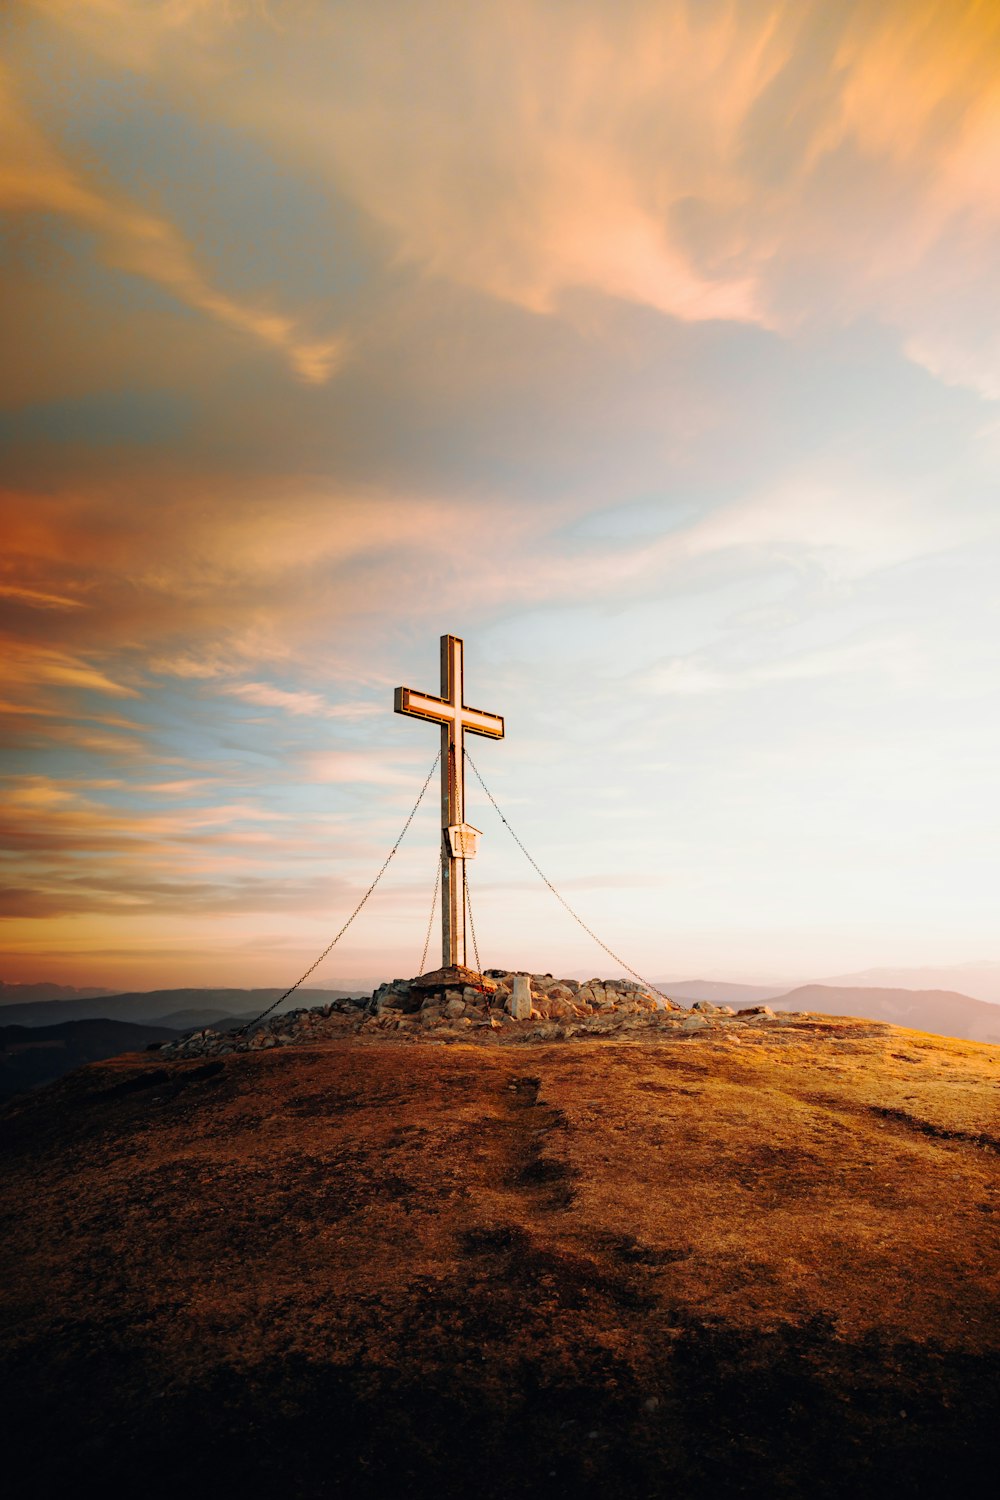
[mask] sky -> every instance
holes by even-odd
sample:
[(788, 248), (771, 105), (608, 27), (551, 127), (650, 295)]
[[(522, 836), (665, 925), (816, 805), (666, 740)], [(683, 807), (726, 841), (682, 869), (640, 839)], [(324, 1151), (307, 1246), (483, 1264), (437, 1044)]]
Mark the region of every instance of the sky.
[[(0, 19), (0, 402), (2, 809), (0, 979), (127, 987), (292, 984), (345, 921), (391, 848), (438, 749), (433, 727), (392, 714), (395, 685), (437, 692), (439, 635), (465, 638), (467, 702), (507, 719), (503, 742), (469, 741), (481, 774), (535, 860), (602, 940), (647, 978), (811, 979), (872, 967), (996, 962), (1000, 793), (1000, 8), (990, 0), (510, 0), (492, 7), (437, 0), (8, 0)], [(472, 779), (467, 817), (485, 833), (469, 879), (482, 963), (582, 976), (615, 969), (539, 882)], [(381, 885), (313, 981), (417, 974), (431, 907), (440, 811), (432, 788)]]

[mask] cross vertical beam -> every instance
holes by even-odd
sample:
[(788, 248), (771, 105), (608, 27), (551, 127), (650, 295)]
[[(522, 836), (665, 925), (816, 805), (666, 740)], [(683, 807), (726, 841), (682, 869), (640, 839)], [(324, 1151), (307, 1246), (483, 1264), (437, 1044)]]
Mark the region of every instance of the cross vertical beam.
[[(464, 826), (464, 733), (460, 715), (456, 714), (455, 718), (441, 724), (442, 781), (441, 788), (442, 844), (442, 965), (466, 965), (466, 860), (454, 854), (448, 828)], [(454, 636), (442, 636), (440, 644), (441, 698), (456, 706), (462, 704), (464, 695), (464, 643)]]
[(504, 719), (472, 708), (464, 704), (464, 642), (458, 637), (444, 634), (441, 638), (441, 696), (436, 698), (404, 687), (396, 688), (394, 706), (396, 712), (440, 724), (441, 739), (442, 895), (442, 964), (466, 966), (466, 859), (474, 853), (475, 833), (465, 822), (464, 733), (469, 732), (492, 738), (504, 738)]

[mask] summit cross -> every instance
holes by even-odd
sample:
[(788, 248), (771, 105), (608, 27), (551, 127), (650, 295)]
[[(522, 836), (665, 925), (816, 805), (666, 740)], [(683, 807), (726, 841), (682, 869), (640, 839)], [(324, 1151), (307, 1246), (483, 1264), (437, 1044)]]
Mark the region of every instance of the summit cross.
[(474, 856), (477, 831), (465, 822), (465, 777), (464, 736), (466, 732), (497, 739), (504, 738), (504, 718), (469, 707), (464, 702), (464, 647), (462, 639), (447, 634), (441, 637), (441, 697), (434, 697), (402, 686), (395, 690), (394, 712), (441, 724), (442, 904), (442, 965), (466, 967), (466, 859)]

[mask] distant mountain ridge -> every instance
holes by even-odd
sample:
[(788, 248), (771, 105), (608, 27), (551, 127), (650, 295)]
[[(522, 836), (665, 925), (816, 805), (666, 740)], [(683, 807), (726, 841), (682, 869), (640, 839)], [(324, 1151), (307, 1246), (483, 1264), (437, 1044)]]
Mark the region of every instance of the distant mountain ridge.
[[(777, 1011), (806, 1010), (833, 1015), (867, 1017), (944, 1036), (1000, 1044), (1000, 1006), (954, 990), (932, 988), (917, 990), (902, 987), (864, 986), (853, 983), (811, 983), (782, 992), (779, 986), (707, 980), (661, 981), (656, 987), (685, 1006), (701, 1001), (742, 1007), (767, 1002)], [(253, 1019), (282, 995), (282, 989), (188, 988), (119, 993), (95, 991), (92, 995), (66, 986), (0, 986), (0, 1025), (18, 1025), (34, 1028), (97, 1018), (186, 1032), (208, 1026), (224, 1030)], [(325, 1005), (369, 991), (300, 988), (284, 1001), (278, 1012)], [(20, 1003), (3, 1002), (3, 995), (14, 989), (70, 991), (72, 998), (30, 999)]]
[(948, 966), (894, 967), (874, 968), (847, 974), (823, 978), (817, 982), (836, 988), (846, 987), (885, 988), (925, 991), (936, 990), (959, 993), (989, 1003), (1000, 1004), (1000, 962), (978, 961)]
[(20, 983), (10, 983), (0, 980), (0, 1007), (18, 1003), (43, 1002), (58, 1000), (88, 999), (113, 995), (120, 992), (103, 987), (79, 987), (48, 982)]
[[(150, 1025), (163, 1025), (183, 1030), (214, 1024), (225, 1018), (251, 1018), (270, 1005), (285, 992), (278, 987), (265, 989), (213, 988), (186, 988), (112, 994), (108, 997), (38, 1000), (0, 1007), (0, 1024), (34, 1027), (98, 1018)], [(297, 990), (278, 1010), (327, 1004), (355, 993), (349, 990)]]
[(774, 994), (776, 986), (719, 981), (686, 980), (674, 982), (667, 981), (657, 982), (656, 988), (674, 999), (682, 1002), (707, 1001), (719, 1004), (749, 1005), (765, 1000)]
[(1000, 1044), (1000, 1007), (956, 992), (933, 990), (917, 991), (898, 989), (810, 984), (766, 1000), (772, 1009), (782, 1011), (806, 1011), (835, 1016), (848, 1016), (871, 1019), (954, 1038)]

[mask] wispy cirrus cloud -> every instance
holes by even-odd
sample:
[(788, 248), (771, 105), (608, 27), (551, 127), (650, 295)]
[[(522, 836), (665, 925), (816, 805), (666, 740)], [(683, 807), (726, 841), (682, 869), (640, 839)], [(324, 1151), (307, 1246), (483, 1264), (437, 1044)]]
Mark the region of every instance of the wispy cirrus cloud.
[(0, 209), (11, 215), (59, 214), (96, 234), (108, 265), (159, 284), (185, 305), (280, 352), (298, 377), (308, 384), (323, 384), (340, 367), (347, 349), (343, 337), (312, 339), (304, 334), (294, 319), (277, 312), (258, 308), (220, 292), (201, 272), (193, 252), (170, 221), (89, 180), (37, 127), (18, 98), (8, 70), (0, 69), (0, 138), (5, 143), (0, 158)]
[[(0, 681), (88, 688), (135, 696), (148, 674), (192, 684), (219, 684), (224, 696), (305, 716), (362, 719), (371, 711), (360, 698), (332, 702), (318, 687), (284, 686), (270, 678), (322, 642), (323, 670), (346, 666), (333, 628), (338, 620), (364, 614), (386, 619), (385, 600), (401, 596), (430, 615), (439, 609), (442, 594), (462, 591), (476, 529), (490, 526), (494, 499), (397, 493), (373, 487), (361, 494), (332, 479), (258, 476), (204, 476), (183, 471), (160, 480), (138, 468), (105, 482), (71, 482), (41, 494), (10, 489), (0, 497), (0, 516), (8, 524), (8, 564), (29, 579), (32, 591), (56, 594), (70, 585), (86, 595), (87, 609), (74, 612), (71, 638), (58, 611), (32, 611), (0, 665)], [(503, 530), (493, 545), (495, 567), (482, 573), (478, 587), (485, 596), (504, 591), (503, 564), (527, 546), (542, 547), (553, 520), (519, 498), (505, 505)]]
[[(737, 6), (654, 0), (583, 4), (572, 13), (531, 0), (456, 12), (445, 0), (418, 0), (378, 27), (364, 3), (324, 8), (204, 3), (151, 8), (134, 0), (38, 0), (42, 8), (106, 61), (156, 77), (179, 97), (197, 79), (207, 113), (265, 143), (357, 204), (382, 232), (392, 259), (544, 315), (562, 314), (580, 289), (640, 304), (682, 320), (732, 320), (784, 330), (871, 315), (895, 326), (909, 355), (944, 380), (968, 384), (994, 399), (1000, 391), (1000, 320), (983, 309), (995, 304), (1000, 221), (1000, 12), (975, 0), (904, 0), (836, 7), (825, 0)], [(231, 55), (246, 62), (242, 71), (225, 68)]]
[(777, 654), (765, 661), (734, 661), (719, 654), (698, 653), (688, 657), (672, 657), (660, 662), (637, 678), (637, 687), (656, 696), (702, 696), (737, 691), (751, 691), (763, 685), (802, 682), (865, 673), (888, 679), (912, 679), (916, 665), (912, 645), (904, 638), (880, 635), (813, 649), (793, 651)]
[(83, 600), (15, 584), (0, 583), (0, 597), (16, 603), (39, 609), (72, 610), (84, 607)]
[(411, 768), (403, 769), (399, 762), (414, 760), (413, 752), (370, 748), (363, 750), (333, 749), (308, 752), (299, 759), (303, 770), (311, 782), (414, 787), (414, 773)]
[(222, 690), (228, 695), (257, 706), (276, 709), (293, 715), (351, 720), (363, 720), (381, 711), (369, 702), (362, 701), (331, 704), (319, 693), (298, 689), (286, 689), (276, 685), (262, 682), (227, 684)]
[(81, 656), (49, 646), (10, 641), (6, 643), (0, 667), (0, 682), (8, 686), (51, 686), (91, 691), (114, 697), (137, 698), (139, 694), (137, 689), (112, 677), (97, 664)]
[(125, 807), (98, 793), (119, 793), (123, 786), (35, 776), (5, 777), (0, 815), (0, 842), (17, 860), (0, 874), (0, 919), (38, 921), (103, 914), (120, 918), (256, 911), (286, 911), (321, 908), (350, 886), (343, 878), (316, 867), (300, 820), (269, 809), (256, 800), (183, 802), (220, 782), (202, 778), (150, 788), (171, 793), (169, 806), (154, 811)]

